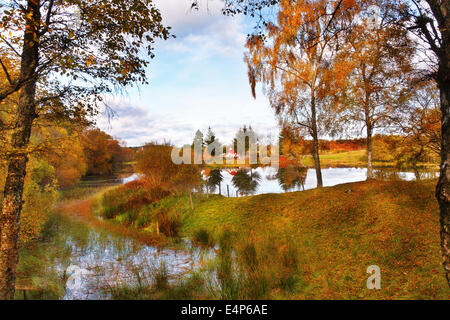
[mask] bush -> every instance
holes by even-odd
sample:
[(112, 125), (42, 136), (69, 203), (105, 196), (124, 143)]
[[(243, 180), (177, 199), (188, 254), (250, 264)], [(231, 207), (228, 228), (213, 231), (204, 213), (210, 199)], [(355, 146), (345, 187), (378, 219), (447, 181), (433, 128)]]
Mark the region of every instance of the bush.
[(206, 246), (212, 247), (215, 245), (213, 237), (208, 230), (202, 228), (194, 232), (193, 237), (193, 241), (198, 244)]
[(169, 237), (177, 237), (181, 228), (182, 224), (180, 216), (176, 210), (169, 210), (165, 208), (161, 208), (161, 209), (157, 211), (156, 215), (159, 227), (160, 232)]
[(158, 267), (153, 270), (153, 278), (154, 288), (157, 290), (163, 290), (168, 288), (169, 284), (168, 282), (169, 278), (169, 274), (168, 269), (166, 264), (163, 260), (159, 265)]
[(130, 210), (125, 213), (124, 222), (129, 225), (131, 225), (135, 223), (139, 216), (139, 212), (136, 210)]
[[(107, 219), (112, 219), (120, 214), (131, 212), (137, 212), (142, 207), (159, 200), (168, 195), (168, 193), (158, 189), (152, 189), (147, 186), (145, 181), (134, 181), (132, 182), (109, 191), (105, 192), (101, 199), (102, 209), (102, 216)], [(133, 223), (138, 217), (134, 213), (129, 217), (133, 218)]]
[(144, 210), (141, 210), (136, 222), (136, 227), (141, 228), (145, 228), (151, 224), (152, 220), (150, 213), (144, 208)]
[(177, 165), (172, 160), (172, 151), (173, 147), (167, 144), (165, 145), (160, 145), (151, 143), (144, 146), (136, 155), (136, 160), (135, 171), (144, 174), (148, 185), (152, 188), (158, 188), (165, 191), (176, 192), (188, 192), (202, 184), (202, 177), (198, 166), (182, 164)]

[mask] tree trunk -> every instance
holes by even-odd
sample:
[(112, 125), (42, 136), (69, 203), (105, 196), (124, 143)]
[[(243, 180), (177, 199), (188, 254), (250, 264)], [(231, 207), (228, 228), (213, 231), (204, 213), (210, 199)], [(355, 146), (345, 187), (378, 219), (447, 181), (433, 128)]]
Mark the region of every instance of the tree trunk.
[(436, 195), (440, 208), (440, 223), (441, 227), (440, 231), (441, 239), (441, 245), (443, 256), (443, 264), (449, 286), (450, 286), (450, 107), (449, 103), (450, 95), (449, 80), (450, 67), (449, 67), (446, 75), (440, 74), (443, 79), (440, 79), (439, 84), (441, 95), (442, 127), (442, 139), (441, 162), (440, 179), (439, 179), (436, 191)]
[(313, 155), (315, 170), (316, 170), (317, 186), (318, 188), (323, 187), (323, 182), (321, 168), (320, 162), (319, 147), (319, 142), (316, 134), (314, 137), (313, 135)]
[(416, 157), (413, 161), (412, 165), (414, 173), (416, 180), (416, 181), (420, 181), (421, 179), (421, 178), (418, 166), (418, 161), (419, 161)]
[(1, 219), (0, 254), (0, 299), (14, 299), (16, 271), (18, 262), (18, 246), (20, 226), (20, 215), (23, 203), (22, 198), (26, 173), (26, 167), (28, 160), (26, 149), (29, 143), (33, 121), (36, 117), (35, 95), (36, 93), (36, 79), (34, 76), (39, 58), (39, 39), (36, 21), (40, 21), (39, 4), (39, 0), (29, 0), (27, 9), (31, 16), (27, 18), (24, 39), (24, 43), (21, 60), (21, 71), (20, 75), (21, 79), (25, 79), (32, 78), (24, 85), (19, 94), (19, 100), (17, 108), (17, 116), (14, 130), (12, 136), (11, 144), (13, 148), (13, 155), (8, 158), (8, 170), (4, 190), (4, 196), (2, 208)]
[(315, 171), (316, 169), (317, 186), (318, 188), (323, 187), (323, 182), (320, 161), (320, 157), (319, 153), (320, 149), (319, 144), (318, 133), (316, 113), (315, 99), (316, 98), (312, 97), (311, 102), (311, 116), (312, 114), (311, 120), (312, 126), (311, 130), (311, 134), (313, 139), (313, 150), (312, 154), (314, 161)]
[(192, 193), (190, 190), (189, 194), (189, 198), (192, 211), (193, 209), (194, 211), (194, 205), (193, 200)]
[(450, 285), (450, 103), (450, 23), (450, 3), (447, 1), (434, 1), (428, 0), (434, 15), (437, 19), (442, 36), (441, 51), (439, 55), (439, 68), (437, 78), (437, 82), (440, 90), (442, 126), (441, 165), (440, 176), (436, 190), (436, 195), (440, 208), (440, 224), (441, 246), (443, 257), (443, 265), (449, 287)]
[(370, 124), (366, 124), (367, 132), (367, 140), (366, 144), (367, 150), (367, 180), (370, 180), (374, 178), (373, 173), (373, 166), (372, 162), (373, 154), (373, 144), (372, 129)]

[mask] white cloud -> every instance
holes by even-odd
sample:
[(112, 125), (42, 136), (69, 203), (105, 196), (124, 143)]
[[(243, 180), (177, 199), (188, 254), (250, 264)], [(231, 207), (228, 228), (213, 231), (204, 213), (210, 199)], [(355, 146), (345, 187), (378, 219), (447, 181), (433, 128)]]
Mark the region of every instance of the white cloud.
[(201, 29), (205, 29), (205, 27), (222, 15), (221, 10), (223, 3), (221, 0), (209, 0), (200, 7), (200, 10), (191, 10), (192, 0), (153, 0), (154, 4), (161, 12), (163, 19), (163, 23), (172, 27), (178, 34), (178, 36), (183, 36), (187, 34), (194, 33)]
[(251, 125), (258, 134), (265, 137), (269, 134), (273, 136), (277, 136), (278, 130), (273, 119), (262, 120), (257, 118), (253, 115), (255, 110), (243, 108), (241, 114), (230, 114), (227, 119), (226, 112), (214, 112), (213, 116), (198, 117), (196, 112), (187, 112), (182, 114), (172, 113), (151, 113), (147, 107), (134, 104), (130, 100), (122, 98), (114, 98), (107, 101), (108, 105), (113, 109), (117, 116), (109, 120), (105, 115), (101, 115), (96, 124), (103, 130), (115, 137), (125, 141), (130, 146), (139, 146), (152, 141), (156, 141), (160, 142), (167, 141), (179, 146), (192, 142), (195, 132), (199, 129), (206, 133), (208, 127), (211, 126), (221, 142), (225, 144), (230, 144), (237, 130), (244, 124)]
[(191, 0), (158, 0), (154, 3), (160, 10), (162, 14), (164, 23), (172, 27), (172, 32), (178, 38), (160, 43), (161, 50), (172, 53), (189, 54), (189, 59), (195, 61), (205, 59), (213, 55), (218, 54), (225, 56), (231, 56), (237, 53), (241, 54), (246, 37), (241, 16), (231, 17), (222, 15), (221, 10), (223, 3), (219, 0), (209, 1), (202, 6), (198, 11), (190, 9)]
[(247, 70), (243, 60), (245, 37), (245, 25), (240, 17), (227, 17), (222, 15), (220, 11), (222, 5), (220, 0), (209, 0), (207, 11), (205, 0), (199, 12), (190, 10), (190, 0), (158, 0), (154, 3), (161, 10), (165, 23), (173, 27), (173, 33), (178, 37), (157, 44), (156, 58), (152, 62), (149, 69), (150, 85), (129, 91), (129, 98), (110, 98), (109, 103), (119, 115), (109, 123), (104, 119), (99, 120), (99, 126), (113, 136), (124, 140), (131, 146), (138, 146), (147, 142), (168, 140), (177, 145), (191, 143), (196, 130), (201, 129), (204, 133), (210, 125), (222, 143), (230, 143), (236, 132), (243, 124), (250, 125), (262, 136), (269, 134), (276, 136), (278, 130), (274, 116), (266, 98), (261, 93), (256, 101), (251, 96), (247, 76)]
[(114, 110), (115, 116), (109, 119), (102, 113), (97, 120), (97, 125), (103, 130), (110, 134), (114, 137), (125, 141), (130, 146), (137, 146), (142, 145), (147, 142), (155, 141), (162, 142), (165, 140), (175, 143), (180, 142), (179, 139), (186, 135), (192, 133), (192, 128), (181, 119), (174, 118), (171, 114), (155, 113), (151, 113), (147, 108), (137, 105), (126, 99), (114, 98), (109, 98), (107, 102), (108, 106)]

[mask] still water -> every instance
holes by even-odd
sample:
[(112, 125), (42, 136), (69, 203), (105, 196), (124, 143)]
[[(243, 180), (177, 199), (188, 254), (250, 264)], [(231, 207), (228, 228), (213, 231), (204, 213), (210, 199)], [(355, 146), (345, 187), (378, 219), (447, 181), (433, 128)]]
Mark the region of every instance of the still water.
[(64, 285), (65, 289), (64, 294), (61, 298), (65, 300), (84, 300), (111, 299), (111, 289), (123, 287), (131, 288), (141, 285), (151, 285), (159, 275), (164, 274), (168, 277), (169, 283), (181, 278), (188, 273), (193, 271), (214, 256), (214, 251), (210, 249), (195, 247), (188, 239), (182, 240), (181, 248), (177, 249), (169, 248), (159, 248), (139, 243), (132, 239), (128, 239), (100, 233), (95, 230), (90, 230), (85, 238), (81, 241), (74, 239), (68, 232), (64, 250), (66, 254), (55, 257), (52, 267), (54, 274), (61, 279), (66, 279)]
[[(296, 176), (292, 179), (290, 184), (285, 182), (283, 178), (289, 175), (288, 171), (283, 174), (282, 169), (278, 169), (271, 167), (261, 167), (254, 169), (245, 169), (248, 175), (259, 177), (257, 182), (256, 190), (249, 193), (255, 195), (260, 194), (292, 192), (313, 189), (317, 187), (316, 170), (312, 169), (304, 168), (302, 172), (294, 172)], [(341, 184), (365, 181), (367, 178), (367, 168), (349, 168), (328, 168), (322, 169), (323, 182), (325, 187), (335, 186)], [(400, 180), (411, 181), (419, 179), (429, 179), (438, 177), (437, 171), (424, 171), (420, 172), (406, 171), (399, 171), (392, 168), (374, 169), (374, 175), (376, 179), (389, 180)], [(233, 183), (233, 179), (239, 171), (238, 167), (231, 169), (221, 170), (223, 180), (221, 184), (221, 194), (227, 196), (229, 191), (230, 196), (236, 196), (238, 190)], [(213, 193), (219, 194), (219, 187)]]
[[(234, 168), (224, 169), (220, 170), (223, 181), (214, 190), (210, 190), (211, 193), (221, 194), (225, 196), (235, 197), (238, 193), (242, 194), (233, 182), (233, 179), (239, 171), (246, 171), (247, 175), (255, 180), (255, 189), (247, 193), (252, 195), (291, 192), (313, 189), (317, 187), (316, 170), (311, 168), (297, 168), (293, 170), (285, 169), (278, 169), (271, 167), (260, 167), (255, 169), (243, 168), (244, 169)], [(331, 187), (341, 184), (365, 181), (367, 178), (367, 168), (343, 167), (345, 168), (326, 168), (322, 169), (323, 182), (325, 187)], [(420, 170), (418, 173), (411, 170), (398, 170), (386, 167), (382, 168), (374, 169), (374, 175), (375, 179), (386, 180), (400, 180), (409, 181), (438, 178), (438, 172), (435, 170)], [(134, 174), (128, 177), (124, 178), (120, 181), (124, 184), (140, 179), (140, 174)]]

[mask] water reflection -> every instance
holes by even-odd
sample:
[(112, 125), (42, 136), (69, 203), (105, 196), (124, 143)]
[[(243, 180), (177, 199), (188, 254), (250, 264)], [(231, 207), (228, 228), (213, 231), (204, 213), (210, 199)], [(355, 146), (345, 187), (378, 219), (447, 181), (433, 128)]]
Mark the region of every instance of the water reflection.
[(221, 185), (223, 178), (222, 170), (218, 169), (207, 171), (206, 169), (204, 173), (205, 176), (208, 192), (214, 193), (218, 188), (219, 194), (222, 194)]
[(439, 172), (435, 170), (427, 170), (423, 171), (415, 170), (409, 172), (405, 171), (400, 171), (394, 168), (382, 168), (384, 169), (374, 171), (374, 178), (380, 180), (398, 180), (411, 181), (418, 180), (435, 179), (439, 177)]
[(95, 231), (90, 231), (88, 237), (81, 242), (77, 239), (69, 237), (66, 242), (66, 248), (69, 252), (69, 256), (58, 257), (61, 261), (54, 261), (54, 267), (62, 278), (70, 264), (87, 272), (79, 280), (79, 286), (72, 289), (67, 287), (63, 299), (74, 300), (107, 299), (111, 298), (108, 289), (120, 286), (134, 287), (143, 282), (150, 285), (154, 280), (155, 272), (162, 268), (166, 269), (170, 281), (174, 280), (195, 269), (204, 261), (208, 261), (214, 257), (214, 250), (194, 247), (189, 240), (185, 240), (184, 250), (154, 247), (141, 244), (131, 239), (125, 239), (102, 235)]
[[(270, 167), (246, 168), (236, 168), (205, 170), (203, 173), (208, 186), (208, 193), (214, 193), (231, 197), (239, 195), (253, 195), (271, 193), (279, 193), (308, 190), (316, 188), (317, 184), (315, 169), (290, 165), (284, 168), (277, 169)], [(367, 178), (367, 168), (359, 168), (345, 167), (343, 168), (328, 168), (322, 169), (322, 174), (325, 187), (335, 186), (341, 184), (365, 181)], [(386, 167), (374, 169), (373, 175), (375, 179), (382, 180), (402, 180), (407, 181), (431, 179), (438, 178), (439, 172), (433, 169), (409, 170), (406, 169), (402, 170)], [(140, 175), (134, 174), (122, 180), (123, 184), (140, 178)]]
[[(236, 192), (243, 195), (248, 195), (274, 193), (281, 193), (314, 189), (317, 185), (315, 170), (303, 167), (287, 166), (289, 167), (277, 169), (270, 167), (260, 167), (255, 169), (245, 168), (244, 169), (234, 168), (221, 170), (223, 179), (220, 184), (221, 190), (228, 190), (222, 195), (236, 196)], [(367, 168), (328, 168), (322, 169), (322, 173), (325, 187), (335, 186), (341, 184), (364, 181), (367, 180)], [(424, 170), (418, 171), (410, 170), (400, 170), (393, 168), (378, 168), (374, 170), (374, 178), (382, 180), (401, 180), (408, 181), (430, 179), (437, 178), (439, 173), (435, 170)]]
[(276, 175), (278, 182), (283, 191), (287, 192), (301, 189), (305, 191), (305, 186), (308, 170), (306, 167), (302, 167), (290, 165), (285, 168), (280, 168)]
[(135, 181), (141, 178), (142, 176), (139, 174), (133, 174), (129, 176), (121, 179), (121, 183), (123, 184), (127, 184), (127, 183)]
[(251, 168), (250, 169), (240, 168), (233, 177), (231, 181), (234, 187), (240, 195), (250, 195), (255, 194), (261, 182), (262, 178), (260, 174), (256, 171)]

